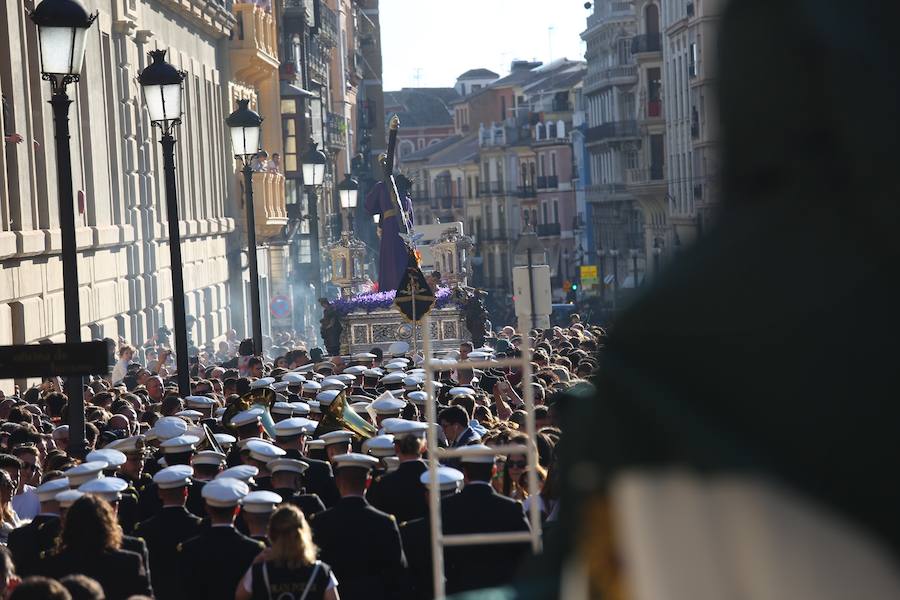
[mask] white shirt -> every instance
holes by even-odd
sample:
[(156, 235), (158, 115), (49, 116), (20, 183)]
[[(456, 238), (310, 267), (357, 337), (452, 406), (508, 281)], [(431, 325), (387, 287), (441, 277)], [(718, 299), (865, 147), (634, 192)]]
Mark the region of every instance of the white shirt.
[(23, 520), (30, 521), (40, 512), (40, 503), (34, 487), (26, 484), (23, 489), (22, 493), (15, 495), (12, 499), (12, 506), (19, 518)]
[(112, 384), (116, 384), (122, 380), (127, 373), (127, 367), (130, 361), (123, 359), (119, 359), (114, 367), (111, 375), (110, 380)]

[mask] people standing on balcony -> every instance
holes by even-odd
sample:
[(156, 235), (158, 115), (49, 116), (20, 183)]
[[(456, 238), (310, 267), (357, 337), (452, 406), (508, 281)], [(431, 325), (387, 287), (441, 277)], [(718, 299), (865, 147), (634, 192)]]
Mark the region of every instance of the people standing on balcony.
[(282, 161), (279, 153), (273, 153), (271, 161), (269, 161), (268, 166), (268, 171), (276, 173), (282, 173)]
[(251, 169), (255, 172), (264, 172), (268, 170), (269, 166), (268, 153), (264, 150), (260, 150), (251, 162)]

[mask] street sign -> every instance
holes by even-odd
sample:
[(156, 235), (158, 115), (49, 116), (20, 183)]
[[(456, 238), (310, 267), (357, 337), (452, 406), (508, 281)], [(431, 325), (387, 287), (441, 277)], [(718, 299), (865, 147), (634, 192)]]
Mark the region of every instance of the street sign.
[(291, 308), (290, 299), (282, 295), (277, 295), (272, 298), (270, 302), (270, 312), (272, 316), (277, 319), (282, 319), (290, 316)]
[(109, 372), (109, 362), (110, 350), (106, 343), (101, 340), (81, 343), (40, 344), (34, 345), (0, 346), (0, 379), (13, 378), (55, 376), (104, 375)]
[(598, 269), (596, 265), (582, 265), (580, 268), (580, 275), (581, 283), (584, 288), (588, 288), (596, 286), (598, 283)]

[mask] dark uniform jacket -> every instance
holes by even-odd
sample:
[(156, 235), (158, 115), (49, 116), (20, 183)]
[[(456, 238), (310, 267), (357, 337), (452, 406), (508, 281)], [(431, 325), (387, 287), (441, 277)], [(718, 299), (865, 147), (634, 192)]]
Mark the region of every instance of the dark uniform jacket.
[(148, 574), (146, 573), (142, 557), (136, 553), (123, 550), (109, 551), (88, 554), (69, 550), (65, 550), (44, 560), (41, 566), (42, 574), (58, 579), (71, 574), (83, 574), (96, 580), (103, 588), (107, 600), (123, 600), (132, 595), (144, 595), (153, 597)]
[(8, 538), (8, 548), (11, 553), (16, 569), (16, 574), (22, 577), (38, 574), (39, 570), (39, 562), (44, 554), (49, 553), (55, 546), (56, 539), (61, 530), (61, 521), (59, 517), (53, 515), (39, 514), (29, 523), (10, 532)]
[(211, 526), (200, 534), (182, 543), (178, 548), (176, 560), (178, 567), (177, 577), (183, 598), (193, 600), (219, 600), (233, 597), (238, 583), (250, 566), (255, 557), (264, 549), (265, 545), (242, 534), (233, 527)]
[(287, 450), (285, 457), (303, 461), (310, 465), (301, 477), (305, 490), (309, 493), (318, 495), (325, 506), (329, 508), (335, 505), (340, 499), (340, 494), (335, 483), (331, 466), (327, 461), (319, 460), (303, 456), (297, 449)]
[(303, 512), (308, 521), (315, 515), (325, 510), (326, 508), (320, 498), (315, 494), (296, 492), (290, 489), (275, 489), (274, 492), (280, 495), (285, 502), (289, 502), (297, 507)]
[(151, 579), (151, 589), (152, 587), (152, 574), (150, 570), (150, 564), (148, 548), (145, 542), (142, 538), (123, 534), (121, 544), (121, 550), (132, 552), (139, 555), (141, 557), (144, 569), (147, 575), (148, 579)]
[(433, 573), (431, 539), (429, 518), (425, 517), (405, 522), (400, 524), (399, 529), (404, 550), (408, 563), (408, 576), (409, 594), (405, 597), (411, 600), (430, 600), (433, 596)]
[[(488, 483), (467, 484), (461, 493), (442, 500), (442, 522), (444, 534), (456, 534), (529, 531), (531, 527), (525, 517), (522, 503), (497, 494)], [(448, 594), (467, 590), (499, 586), (510, 582), (518, 567), (529, 551), (529, 545), (525, 543), (451, 547), (445, 550), (445, 571)]]
[[(402, 598), (405, 590), (405, 559), (397, 525), (393, 517), (374, 508), (362, 497), (347, 497), (341, 499), (335, 506), (315, 516), (311, 523), (315, 542), (320, 549), (321, 559), (331, 566), (339, 583), (339, 592), (342, 600), (373, 600)], [(364, 550), (365, 560), (360, 560), (360, 553)]]
[(374, 482), (370, 487), (366, 495), (367, 499), (373, 507), (393, 515), (399, 523), (427, 516), (428, 505), (424, 487), (419, 479), (422, 473), (428, 469), (425, 462), (421, 460), (402, 462), (395, 471), (387, 473)]
[(177, 599), (179, 591), (177, 581), (172, 575), (177, 572), (177, 548), (179, 544), (199, 534), (201, 530), (201, 519), (180, 506), (162, 508), (159, 513), (137, 525), (134, 533), (143, 538), (150, 553), (151, 580), (157, 600)]

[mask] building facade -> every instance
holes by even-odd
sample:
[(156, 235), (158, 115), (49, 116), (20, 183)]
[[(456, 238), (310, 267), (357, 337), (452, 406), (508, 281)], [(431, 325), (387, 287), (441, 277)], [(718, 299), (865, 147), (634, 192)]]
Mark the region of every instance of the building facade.
[[(176, 168), (187, 314), (194, 317), (189, 336), (197, 343), (220, 339), (231, 325), (227, 250), (229, 237), (237, 231), (233, 212), (233, 160), (223, 124), (231, 106), (229, 39), (237, 19), (224, 3), (189, 1), (133, 2), (89, 0), (86, 7), (100, 15), (89, 31), (82, 81), (71, 86), (70, 127), (79, 259), (82, 338), (121, 337), (136, 344), (146, 341), (162, 326), (172, 326), (171, 279), (159, 133), (151, 128), (136, 76), (148, 63), (147, 52), (159, 48), (168, 49), (167, 60), (185, 71), (183, 123), (177, 132)], [(41, 80), (36, 29), (25, 14), (35, 6), (33, 0), (4, 3), (0, 11), (0, 89), (8, 107), (4, 130), (19, 133), (25, 141), (4, 144), (0, 165), (0, 345), (64, 340), (63, 303), (54, 130), (49, 106), (50, 84)]]
[(519, 61), (513, 63), (509, 74), (453, 102), (455, 135), (406, 157), (403, 163), (416, 182), (413, 197), (417, 225), (450, 219), (464, 221), (466, 233), (475, 239), (471, 284), (489, 291), (488, 304), (497, 322), (513, 322), (511, 293), (515, 245), (523, 231), (534, 231), (546, 249), (557, 300), (564, 300), (566, 285), (576, 279), (582, 254), (578, 239), (585, 216), (579, 213), (576, 197), (578, 170), (572, 142), (575, 103), (584, 75), (584, 63), (562, 59), (548, 65)]
[(662, 15), (664, 33), (665, 109), (670, 116), (666, 121), (667, 157), (672, 172), (668, 180), (668, 207), (672, 223), (671, 241), (678, 246), (689, 242), (702, 233), (703, 225), (713, 220), (719, 200), (717, 147), (719, 134), (715, 97), (715, 63), (716, 33), (724, 2), (717, 0), (672, 0), (664, 4)]

